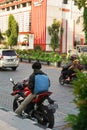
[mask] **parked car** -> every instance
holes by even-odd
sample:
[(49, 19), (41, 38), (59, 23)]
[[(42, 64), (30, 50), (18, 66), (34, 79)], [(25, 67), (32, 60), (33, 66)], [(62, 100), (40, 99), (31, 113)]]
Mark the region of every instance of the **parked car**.
[(79, 55), (85, 54), (86, 56), (87, 54), (87, 45), (77, 45), (76, 48), (77, 52), (78, 50)]
[(76, 49), (72, 49), (68, 50), (67, 54), (67, 58), (72, 55), (75, 54), (79, 56), (80, 57), (82, 55), (86, 55), (87, 57), (87, 45), (78, 45), (77, 44)]
[(15, 71), (16, 69), (19, 65), (19, 57), (15, 50), (11, 49), (0, 49), (0, 68), (13, 68), (11, 69)]

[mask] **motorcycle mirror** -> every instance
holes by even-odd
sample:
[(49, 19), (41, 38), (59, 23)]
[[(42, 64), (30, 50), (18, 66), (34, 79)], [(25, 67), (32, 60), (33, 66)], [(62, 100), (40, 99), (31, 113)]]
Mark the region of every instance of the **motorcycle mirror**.
[(11, 82), (15, 85), (14, 81), (11, 77), (10, 79), (10, 83)]
[(10, 78), (10, 82), (13, 82), (13, 80), (14, 79)]

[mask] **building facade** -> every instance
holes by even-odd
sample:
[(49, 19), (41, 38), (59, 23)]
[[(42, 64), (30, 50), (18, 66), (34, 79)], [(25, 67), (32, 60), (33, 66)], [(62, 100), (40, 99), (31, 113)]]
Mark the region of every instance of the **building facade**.
[[(29, 49), (33, 49), (38, 45), (44, 50), (48, 51), (52, 50), (50, 47), (50, 37), (48, 34), (48, 26), (52, 25), (53, 19), (58, 19), (56, 20), (60, 21), (61, 25), (62, 26), (64, 30), (62, 35), (58, 37), (60, 37), (60, 46), (59, 51), (65, 53), (63, 52), (67, 52), (70, 49), (74, 48), (74, 41), (77, 40), (77, 41), (80, 40), (83, 42), (84, 38), (84, 34), (82, 31), (82, 19), (78, 25), (77, 23), (77, 19), (78, 21), (79, 16), (82, 16), (83, 10), (78, 10), (78, 8), (75, 1), (71, 0), (60, 0), (62, 1), (54, 0), (0, 0), (0, 28), (2, 33), (4, 33), (8, 28), (8, 18), (10, 14), (14, 14), (13, 15), (18, 23), (19, 27), (19, 31), (18, 44), (29, 44)], [(26, 38), (27, 34), (29, 37), (29, 43), (27, 43)]]

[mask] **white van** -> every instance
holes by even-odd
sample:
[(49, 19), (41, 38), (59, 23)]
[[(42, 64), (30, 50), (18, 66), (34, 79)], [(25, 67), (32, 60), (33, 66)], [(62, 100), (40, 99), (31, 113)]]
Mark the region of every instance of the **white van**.
[(87, 45), (77, 45), (76, 48), (77, 52), (80, 54), (87, 54)]
[(78, 45), (77, 44), (76, 49), (74, 49), (68, 50), (67, 54), (67, 58), (72, 55), (75, 54), (79, 56), (83, 55), (81, 54), (87, 55), (87, 45)]
[(16, 52), (15, 50), (9, 49), (0, 49), (0, 68), (11, 68), (12, 70), (16, 70), (16, 69), (19, 65), (19, 57)]

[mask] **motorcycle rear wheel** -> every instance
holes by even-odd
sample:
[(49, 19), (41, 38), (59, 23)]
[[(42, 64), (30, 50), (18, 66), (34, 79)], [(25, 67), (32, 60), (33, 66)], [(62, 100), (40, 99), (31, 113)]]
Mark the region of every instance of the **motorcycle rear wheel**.
[(42, 120), (38, 120), (38, 123), (46, 127), (47, 128), (53, 128), (54, 124), (54, 115), (51, 110), (49, 110), (47, 106), (41, 106), (39, 110), (39, 115)]

